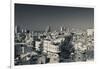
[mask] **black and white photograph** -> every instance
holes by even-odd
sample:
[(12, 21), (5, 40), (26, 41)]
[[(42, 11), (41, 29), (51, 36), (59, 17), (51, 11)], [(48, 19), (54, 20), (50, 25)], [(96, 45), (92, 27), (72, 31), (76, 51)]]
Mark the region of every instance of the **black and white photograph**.
[(29, 65), (44, 64), (63, 63), (82, 62), (89, 62), (94, 61), (94, 8), (84, 7), (65, 6), (48, 5), (30, 4), (15, 3), (14, 6), (14, 64), (15, 66), (22, 65)]

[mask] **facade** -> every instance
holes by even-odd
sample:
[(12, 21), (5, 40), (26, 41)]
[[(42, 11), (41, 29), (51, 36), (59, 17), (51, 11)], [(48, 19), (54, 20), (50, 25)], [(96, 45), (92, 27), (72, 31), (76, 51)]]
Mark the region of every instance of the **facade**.
[(88, 37), (89, 35), (93, 35), (94, 33), (94, 29), (87, 29), (87, 33)]

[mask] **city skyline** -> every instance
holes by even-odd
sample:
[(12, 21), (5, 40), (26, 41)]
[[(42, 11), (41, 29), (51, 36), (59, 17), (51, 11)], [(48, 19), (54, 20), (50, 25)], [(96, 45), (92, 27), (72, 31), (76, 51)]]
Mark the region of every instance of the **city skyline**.
[(77, 7), (72, 7), (58, 6), (40, 5), (19, 4), (15, 4), (15, 20), (14, 39), (14, 64), (17, 65), (24, 65), (39, 64), (58, 63), (79, 62), (83, 62), (94, 61), (94, 10), (93, 8)]

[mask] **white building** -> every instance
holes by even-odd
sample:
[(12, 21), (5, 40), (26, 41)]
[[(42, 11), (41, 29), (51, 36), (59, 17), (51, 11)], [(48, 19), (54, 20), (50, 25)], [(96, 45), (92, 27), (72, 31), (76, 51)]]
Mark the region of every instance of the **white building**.
[(94, 31), (94, 29), (87, 29), (87, 33), (88, 37), (89, 35), (93, 35)]
[(57, 53), (61, 52), (59, 50), (59, 46), (57, 45), (53, 45), (51, 42), (51, 41), (44, 40), (43, 44), (44, 52), (48, 52)]
[(35, 44), (35, 49), (39, 51), (40, 49), (40, 47), (41, 41), (36, 41)]

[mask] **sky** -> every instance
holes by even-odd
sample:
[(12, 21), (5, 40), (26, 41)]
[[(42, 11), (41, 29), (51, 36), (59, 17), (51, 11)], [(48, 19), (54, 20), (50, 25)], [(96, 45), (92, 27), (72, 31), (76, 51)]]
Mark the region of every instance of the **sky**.
[(90, 28), (94, 28), (94, 9), (92, 8), (78, 7), (62, 6), (58, 6), (42, 5), (26, 4), (17, 4), (19, 3), (15, 4), (15, 25), (20, 26), (21, 29), (27, 29), (32, 31), (41, 30), (39, 31), (43, 30), (42, 31), (46, 29), (47, 26), (51, 26), (52, 30), (55, 30), (60, 29), (61, 26), (65, 26), (66, 28), (75, 29), (82, 29), (84, 30)]

